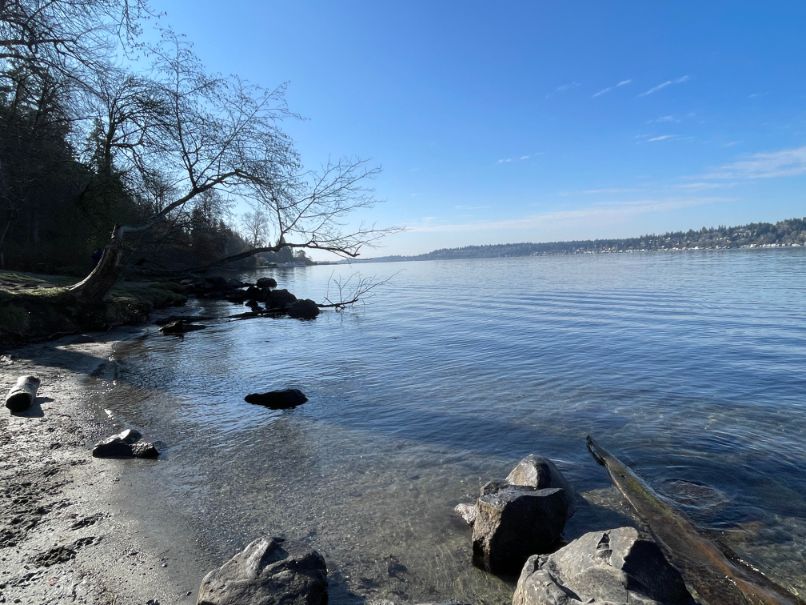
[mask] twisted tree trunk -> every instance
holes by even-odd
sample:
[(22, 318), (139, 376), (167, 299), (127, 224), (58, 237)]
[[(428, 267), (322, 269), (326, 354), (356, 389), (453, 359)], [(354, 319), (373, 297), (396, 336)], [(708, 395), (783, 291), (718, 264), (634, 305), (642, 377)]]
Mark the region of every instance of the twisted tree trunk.
[(109, 242), (105, 247), (101, 258), (88, 276), (80, 282), (69, 288), (68, 292), (77, 301), (83, 303), (96, 303), (101, 302), (111, 288), (115, 285), (120, 273), (120, 262), (122, 254), (124, 226), (115, 226)]

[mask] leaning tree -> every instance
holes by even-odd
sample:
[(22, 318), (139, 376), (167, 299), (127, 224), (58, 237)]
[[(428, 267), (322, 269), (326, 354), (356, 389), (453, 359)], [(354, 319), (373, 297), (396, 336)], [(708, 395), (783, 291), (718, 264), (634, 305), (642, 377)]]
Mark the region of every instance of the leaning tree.
[(349, 227), (348, 219), (355, 210), (371, 206), (375, 201), (366, 181), (377, 172), (363, 160), (328, 161), (319, 171), (304, 170), (290, 138), (280, 128), (280, 120), (290, 115), (285, 103), (283, 88), (265, 89), (235, 78), (209, 75), (189, 47), (172, 35), (150, 55), (156, 59), (149, 78), (132, 76), (111, 68), (97, 73), (95, 83), (87, 89), (97, 109), (94, 121), (96, 164), (122, 177), (132, 190), (144, 189), (149, 182), (170, 183), (171, 198), (163, 201), (147, 219), (134, 225), (116, 225), (99, 263), (86, 278), (68, 290), (73, 297), (87, 302), (100, 300), (117, 280), (129, 235), (150, 229), (182, 211), (202, 195), (213, 191), (254, 204), (267, 218), (272, 232), (269, 244), (251, 248), (211, 263), (207, 267), (239, 260), (258, 253), (277, 251), (285, 247), (325, 250), (347, 257), (357, 257), (362, 247), (390, 231), (369, 226)]
[[(216, 195), (249, 202), (267, 218), (267, 237), (260, 245), (211, 263), (215, 265), (286, 247), (326, 250), (349, 258), (389, 230), (353, 225), (351, 213), (375, 202), (367, 183), (377, 170), (361, 160), (330, 160), (318, 170), (306, 170), (280, 122), (292, 115), (286, 107), (283, 87), (270, 89), (252, 85), (235, 76), (227, 77), (209, 74), (186, 42), (168, 31), (161, 42), (148, 48), (136, 38), (143, 17), (154, 17), (145, 0), (0, 0), (0, 76), (21, 68), (40, 78), (56, 76), (71, 85), (70, 117), (75, 141), (87, 141), (85, 162), (92, 167), (96, 188), (93, 195), (103, 197), (107, 190), (124, 188), (128, 196), (141, 201), (143, 216), (134, 224), (116, 225), (98, 263), (87, 277), (67, 290), (70, 297), (86, 302), (100, 301), (116, 281), (123, 266), (121, 260), (142, 234), (182, 217), (201, 196)], [(136, 53), (135, 69), (122, 65)]]

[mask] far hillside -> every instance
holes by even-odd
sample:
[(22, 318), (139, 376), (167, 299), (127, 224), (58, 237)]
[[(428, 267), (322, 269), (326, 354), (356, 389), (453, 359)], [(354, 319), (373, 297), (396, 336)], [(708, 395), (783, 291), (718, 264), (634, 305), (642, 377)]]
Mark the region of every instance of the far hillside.
[(720, 227), (667, 233), (660, 235), (644, 235), (639, 237), (622, 239), (608, 239), (539, 243), (523, 243), (480, 245), (436, 250), (428, 253), (414, 256), (387, 256), (363, 261), (388, 262), (421, 260), (515, 257), (564, 254), (618, 253), (666, 250), (713, 250), (746, 248), (806, 247), (806, 217), (789, 219), (773, 223), (755, 223), (732, 227)]

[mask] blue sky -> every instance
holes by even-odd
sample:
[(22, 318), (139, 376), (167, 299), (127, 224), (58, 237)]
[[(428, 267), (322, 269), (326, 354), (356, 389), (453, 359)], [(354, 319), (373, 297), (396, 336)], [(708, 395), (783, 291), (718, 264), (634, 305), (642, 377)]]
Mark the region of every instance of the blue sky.
[(193, 40), (197, 52), (213, 72), (236, 73), (269, 87), (287, 81), (289, 107), (307, 119), (284, 123), (309, 166), (343, 155), (369, 158), (384, 169), (373, 185), (382, 204), (362, 215), (365, 221), (408, 228), (365, 255), (412, 253), (470, 244), (617, 237), (760, 220), (773, 221), (806, 213), (806, 2), (574, 1), (513, 2), (233, 0), (225, 4), (204, 0), (170, 0), (163, 20)]

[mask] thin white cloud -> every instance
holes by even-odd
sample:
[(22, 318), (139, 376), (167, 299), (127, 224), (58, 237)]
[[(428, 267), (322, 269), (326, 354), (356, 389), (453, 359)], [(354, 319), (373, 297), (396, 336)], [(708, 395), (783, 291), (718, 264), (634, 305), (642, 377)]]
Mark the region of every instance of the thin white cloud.
[(670, 134), (664, 135), (659, 135), (648, 138), (647, 141), (651, 143), (656, 142), (663, 142), (676, 140), (680, 138), (678, 135)]
[(526, 161), (532, 157), (532, 153), (527, 155), (522, 155), (517, 157), (513, 157), (501, 158), (496, 161), (496, 164), (506, 164), (515, 162)]
[(680, 123), (682, 120), (676, 116), (669, 114), (647, 121), (647, 124), (659, 124)]
[(651, 95), (664, 89), (670, 86), (675, 85), (681, 84), (689, 81), (691, 76), (685, 75), (678, 78), (672, 80), (668, 80), (661, 83), (639, 94), (638, 97), (643, 97)]
[(577, 222), (587, 224), (593, 220), (605, 220), (616, 221), (639, 215), (670, 211), (734, 201), (730, 198), (720, 197), (691, 197), (655, 200), (651, 199), (609, 204), (597, 204), (573, 210), (563, 210), (540, 213), (516, 218), (493, 221), (481, 221), (462, 223), (440, 224), (431, 223), (409, 226), (407, 231), (423, 233), (437, 233), (491, 231), (497, 229), (524, 229), (544, 227), (553, 223), (572, 223)]
[(742, 159), (726, 164), (707, 174), (702, 178), (717, 180), (735, 180), (739, 179), (748, 180), (796, 176), (806, 174), (806, 146), (796, 148), (779, 150), (778, 151), (757, 153), (746, 156)]
[(572, 90), (581, 86), (580, 82), (573, 81), (558, 86), (550, 92), (545, 95), (545, 98), (548, 99), (553, 96), (566, 93)]
[(627, 80), (622, 80), (615, 84), (615, 85), (604, 88), (598, 91), (592, 95), (592, 98), (596, 98), (603, 95), (608, 93), (616, 89), (630, 84), (633, 81), (630, 79), (625, 79)]

